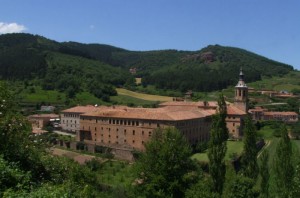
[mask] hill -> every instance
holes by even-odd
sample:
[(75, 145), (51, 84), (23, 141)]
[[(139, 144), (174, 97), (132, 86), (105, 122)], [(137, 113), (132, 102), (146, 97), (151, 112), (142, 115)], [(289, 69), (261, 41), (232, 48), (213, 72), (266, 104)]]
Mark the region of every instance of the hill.
[[(0, 36), (0, 79), (5, 80), (21, 81), (41, 87), (45, 90), (54, 90), (65, 93), (68, 98), (73, 98), (78, 93), (85, 92), (89, 92), (93, 95), (105, 101), (109, 101), (109, 96), (116, 95), (115, 87), (129, 87), (134, 88), (134, 77), (142, 77), (142, 88), (149, 86), (164, 90), (173, 90), (183, 92), (191, 89), (195, 91), (208, 91), (219, 90), (235, 84), (239, 69), (242, 67), (246, 74), (246, 82), (253, 82), (259, 80), (264, 76), (282, 76), (293, 70), (292, 66), (277, 62), (239, 48), (227, 47), (216, 45), (211, 45), (198, 51), (159, 50), (157, 51), (131, 51), (112, 46), (100, 44), (85, 44), (73, 42), (57, 42), (37, 35), (25, 34), (6, 34)], [(136, 73), (132, 75), (129, 73), (129, 68), (134, 68)]]
[(235, 84), (240, 68), (243, 68), (246, 74), (246, 82), (252, 82), (261, 80), (263, 76), (269, 77), (276, 76), (282, 76), (293, 70), (292, 66), (274, 61), (248, 51), (242, 49), (231, 47), (226, 47), (218, 45), (210, 45), (198, 51), (186, 51), (170, 50), (148, 51), (141, 52), (135, 51), (130, 51), (110, 46), (95, 44), (81, 44), (80, 43), (64, 43), (75, 52), (83, 51), (85, 55), (91, 58), (102, 61), (113, 66), (117, 66), (128, 70), (133, 67), (136, 70), (135, 77), (142, 77), (142, 82), (143, 86), (152, 85), (160, 89), (169, 89), (184, 92), (190, 89), (197, 91), (206, 91), (219, 90)]
[(114, 67), (104, 62), (91, 58), (83, 51), (67, 50), (67, 47), (62, 43), (55, 42), (40, 36), (27, 34), (7, 34), (0, 36), (0, 77), (4, 80), (12, 80), (16, 81), (21, 80), (26, 82), (34, 80), (34, 84), (37, 85), (42, 86), (44, 90), (57, 90), (66, 93), (69, 98), (73, 97), (78, 93), (84, 91), (88, 91), (97, 97), (105, 100), (109, 100), (109, 96), (117, 94), (113, 86), (122, 86), (128, 81), (135, 81), (129, 72), (117, 67)]

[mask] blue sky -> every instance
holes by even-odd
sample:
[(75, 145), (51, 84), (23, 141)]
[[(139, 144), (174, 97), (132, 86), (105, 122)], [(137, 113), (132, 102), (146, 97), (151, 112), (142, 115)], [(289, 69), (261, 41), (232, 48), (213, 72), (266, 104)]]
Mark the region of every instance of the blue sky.
[(163, 49), (198, 50), (211, 44), (217, 44), (242, 48), (281, 62), (289, 64), (300, 70), (300, 0), (294, 0), (0, 0), (0, 33), (15, 32), (24, 32), (41, 35), (57, 41), (75, 41), (85, 43), (97, 43), (108, 44), (131, 50), (152, 50)]

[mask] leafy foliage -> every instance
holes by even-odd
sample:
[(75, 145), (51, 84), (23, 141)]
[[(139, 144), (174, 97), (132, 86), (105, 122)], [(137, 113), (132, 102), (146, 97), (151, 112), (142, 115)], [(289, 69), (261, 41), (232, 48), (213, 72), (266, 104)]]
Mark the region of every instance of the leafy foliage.
[(137, 163), (137, 169), (138, 177), (141, 181), (141, 184), (137, 184), (138, 192), (144, 193), (146, 197), (183, 197), (185, 191), (191, 183), (195, 183), (198, 178), (198, 173), (194, 171), (195, 169), (195, 164), (191, 161), (190, 157), (192, 153), (191, 149), (184, 137), (178, 130), (172, 128), (168, 128), (163, 130), (159, 129), (155, 131), (150, 141), (145, 146), (146, 150), (142, 154)]

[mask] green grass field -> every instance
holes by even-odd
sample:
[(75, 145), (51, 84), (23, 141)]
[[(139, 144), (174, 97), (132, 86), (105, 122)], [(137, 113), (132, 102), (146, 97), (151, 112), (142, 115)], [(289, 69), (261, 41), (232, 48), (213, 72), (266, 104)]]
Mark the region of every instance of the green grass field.
[[(230, 160), (232, 155), (236, 154), (238, 155), (242, 153), (243, 149), (243, 142), (241, 141), (227, 141), (227, 151), (225, 156), (225, 160), (227, 161)], [(192, 159), (195, 159), (199, 161), (208, 162), (208, 160), (207, 151), (204, 153), (197, 153), (192, 156)]]
[(39, 103), (44, 102), (57, 104), (66, 102), (65, 101), (66, 97), (64, 93), (59, 93), (61, 92), (50, 90), (42, 90), (41, 87), (37, 86), (27, 89), (23, 91), (20, 95), (21, 102), (32, 103)]
[(145, 100), (133, 97), (126, 95), (120, 95), (116, 96), (111, 96), (111, 100), (113, 103), (126, 105), (131, 106), (149, 106), (153, 105), (157, 103), (158, 102), (154, 101)]
[(281, 77), (271, 77), (273, 78), (263, 77), (264, 78), (260, 81), (255, 82), (251, 83), (248, 83), (248, 86), (252, 87), (256, 89), (267, 89), (279, 91), (284, 90), (290, 91), (293, 89), (300, 89), (300, 72), (296, 71), (293, 71), (289, 73), (288, 74)]
[(124, 95), (140, 99), (148, 101), (171, 101), (174, 99), (171, 97), (165, 96), (153, 95), (141, 93), (135, 92), (125, 89), (121, 88), (117, 88), (118, 95)]

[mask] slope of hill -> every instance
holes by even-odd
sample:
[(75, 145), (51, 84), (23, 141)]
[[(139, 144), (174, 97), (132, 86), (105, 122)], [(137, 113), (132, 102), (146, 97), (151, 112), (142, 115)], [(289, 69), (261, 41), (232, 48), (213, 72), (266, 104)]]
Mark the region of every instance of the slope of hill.
[(261, 56), (242, 49), (231, 47), (225, 47), (217, 45), (211, 45), (198, 51), (184, 51), (170, 50), (148, 51), (141, 52), (131, 51), (104, 45), (94, 44), (63, 43), (75, 51), (84, 51), (85, 55), (91, 58), (97, 59), (112, 65), (121, 67), (127, 70), (131, 68), (135, 68), (137, 72), (134, 76), (142, 77), (142, 82), (144, 86), (149, 85), (154, 85), (158, 88), (163, 89), (167, 89), (178, 90), (183, 92), (189, 89), (197, 91), (206, 91), (219, 90), (236, 83), (236, 78), (241, 67), (245, 71), (247, 83), (259, 80), (264, 76), (281, 76), (293, 70), (293, 67), (288, 65), (271, 60)]
[(153, 85), (157, 88), (166, 90), (169, 89), (183, 92), (190, 89), (197, 91), (206, 91), (219, 90), (235, 84), (239, 69), (242, 67), (246, 74), (246, 81), (249, 82), (260, 80), (262, 76), (281, 76), (293, 70), (291, 66), (277, 62), (238, 48), (218, 46), (220, 45), (209, 46), (198, 51), (188, 51), (166, 50), (140, 52), (127, 50), (107, 45), (97, 44), (84, 44), (73, 42), (64, 42), (60, 43), (37, 35), (25, 34), (6, 34), (0, 36), (0, 78), (6, 80), (27, 80), (32, 81), (47, 90), (56, 90), (64, 92), (71, 98), (77, 93), (84, 91), (88, 91), (97, 97), (108, 101), (108, 96), (117, 94), (113, 87), (128, 85), (134, 86), (134, 81), (133, 76), (129, 72), (129, 68), (135, 68), (137, 72), (134, 76), (142, 77), (142, 86)]
[(58, 90), (62, 92), (66, 92), (71, 99), (77, 93), (84, 91), (88, 91), (97, 97), (108, 101), (110, 95), (116, 95), (116, 92), (113, 86), (122, 86), (128, 81), (135, 81), (129, 72), (112, 66), (99, 60), (93, 59), (86, 55), (84, 51), (78, 51), (66, 50), (64, 44), (49, 40), (43, 37), (26, 34), (9, 34), (0, 36), (0, 78), (6, 80), (35, 80), (34, 82), (41, 86), (46, 90)]

